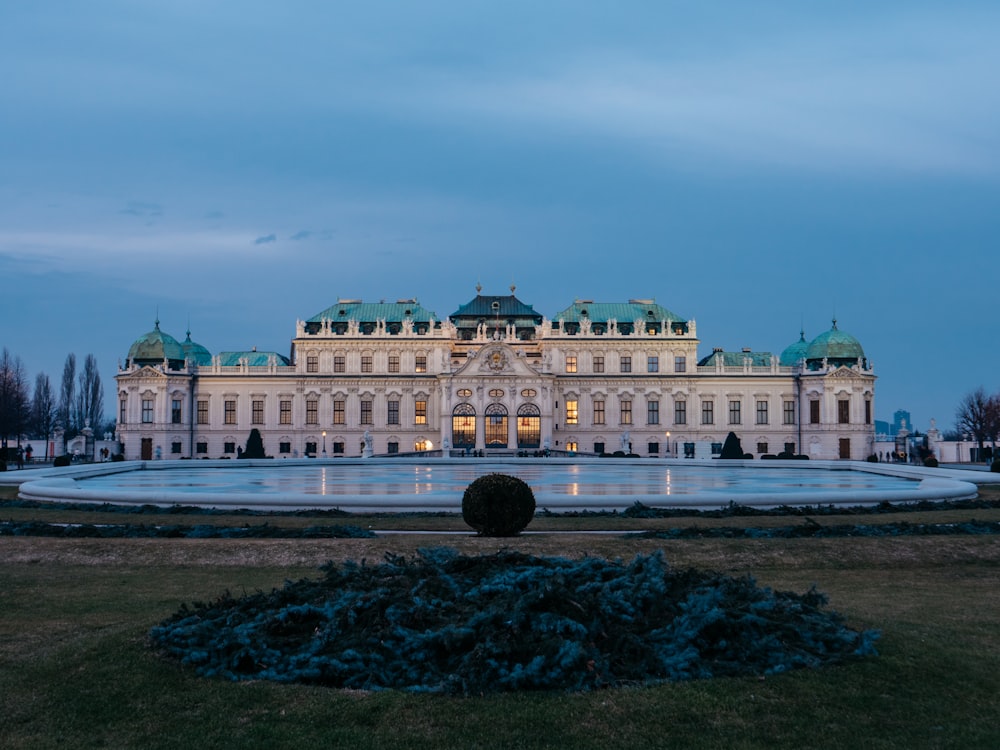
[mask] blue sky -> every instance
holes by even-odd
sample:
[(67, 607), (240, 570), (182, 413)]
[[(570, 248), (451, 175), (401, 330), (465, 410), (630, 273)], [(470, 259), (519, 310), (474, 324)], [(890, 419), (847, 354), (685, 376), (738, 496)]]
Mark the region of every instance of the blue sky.
[(95, 353), (108, 383), (133, 339), (151, 329), (158, 310), (162, 328), (182, 340), (189, 320), (193, 338), (214, 352), (255, 347), (287, 353), (296, 322), (346, 296), (375, 300), (415, 296), (443, 318), (474, 295), (476, 283), (499, 295), (515, 282), (519, 297), (550, 317), (578, 297), (608, 301), (647, 296), (697, 323), (703, 356), (714, 346), (780, 351), (804, 328), (809, 338), (837, 324), (860, 339), (878, 374), (876, 417), (910, 409), (918, 427), (952, 426), (958, 398), (978, 385), (1000, 391), (996, 249), (1000, 226), (1000, 5), (984, 2), (420, 2), (38, 2), (0, 9), (0, 273), (4, 324), (0, 343), (57, 384), (67, 352)]

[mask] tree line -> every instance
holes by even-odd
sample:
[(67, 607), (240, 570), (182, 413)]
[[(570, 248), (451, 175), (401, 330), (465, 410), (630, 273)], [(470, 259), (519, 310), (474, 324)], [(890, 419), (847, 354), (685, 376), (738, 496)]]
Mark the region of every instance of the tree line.
[(971, 436), (978, 444), (980, 455), (984, 455), (984, 443), (989, 441), (995, 444), (1000, 437), (1000, 393), (992, 394), (987, 393), (983, 387), (979, 387), (962, 398), (956, 411), (956, 430), (960, 436)]
[(8, 441), (26, 437), (48, 440), (58, 426), (63, 429), (67, 438), (74, 437), (87, 425), (99, 435), (104, 427), (104, 401), (103, 388), (96, 358), (91, 353), (85, 357), (82, 368), (78, 372), (76, 355), (71, 353), (66, 357), (58, 397), (49, 378), (43, 371), (36, 375), (32, 392), (24, 365), (20, 357), (11, 354), (5, 346), (0, 355), (0, 440), (4, 449), (8, 446)]

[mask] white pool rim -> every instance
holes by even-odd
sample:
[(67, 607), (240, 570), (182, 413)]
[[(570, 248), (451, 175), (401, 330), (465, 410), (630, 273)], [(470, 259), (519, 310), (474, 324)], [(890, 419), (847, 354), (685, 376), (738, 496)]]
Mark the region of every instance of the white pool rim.
[[(126, 472), (216, 469), (224, 471), (299, 466), (336, 468), (339, 472), (360, 465), (369, 468), (381, 466), (482, 467), (482, 473), (501, 470), (505, 467), (580, 464), (620, 468), (649, 462), (643, 459), (531, 458), (452, 459), (448, 458), (326, 459), (160, 461), (115, 462), (30, 471), (31, 477), (1, 475), (0, 483), (20, 485), (20, 499), (52, 502), (171, 506), (177, 505), (267, 511), (287, 511), (305, 509), (338, 509), (354, 513), (391, 512), (460, 512), (462, 492), (423, 494), (328, 494), (238, 491), (207, 492), (160, 489), (89, 489), (77, 480)], [(966, 470), (849, 461), (711, 460), (669, 459), (656, 461), (659, 466), (696, 467), (707, 472), (720, 468), (761, 469), (824, 470), (864, 472), (912, 480), (914, 486), (904, 489), (805, 489), (801, 491), (743, 492), (717, 491), (676, 494), (584, 494), (567, 494), (535, 490), (536, 506), (554, 512), (624, 510), (638, 503), (655, 508), (717, 509), (733, 503), (752, 507), (842, 505), (869, 505), (885, 502), (899, 503), (973, 498), (980, 484), (1000, 482), (1000, 475)]]

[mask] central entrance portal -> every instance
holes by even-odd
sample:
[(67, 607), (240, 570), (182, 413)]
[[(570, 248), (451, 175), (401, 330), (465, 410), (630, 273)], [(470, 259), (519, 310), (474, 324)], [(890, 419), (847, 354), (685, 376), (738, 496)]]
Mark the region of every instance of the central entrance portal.
[(487, 448), (506, 448), (508, 444), (508, 413), (506, 407), (498, 403), (493, 403), (486, 407), (485, 413), (486, 419), (485, 444)]

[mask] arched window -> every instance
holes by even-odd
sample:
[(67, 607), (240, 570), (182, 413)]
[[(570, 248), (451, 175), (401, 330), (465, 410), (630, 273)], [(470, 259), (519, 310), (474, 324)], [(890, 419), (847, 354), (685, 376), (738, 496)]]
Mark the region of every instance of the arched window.
[(474, 407), (467, 403), (457, 404), (453, 411), (452, 438), (452, 445), (456, 448), (474, 448), (476, 441), (476, 412)]
[(508, 441), (508, 413), (504, 404), (494, 403), (488, 406), (485, 411), (486, 421), (485, 425), (486, 429), (485, 442), (487, 447), (506, 448)]
[(540, 445), (540, 411), (537, 405), (528, 403), (520, 406), (517, 413), (517, 448), (522, 449), (538, 449)]

